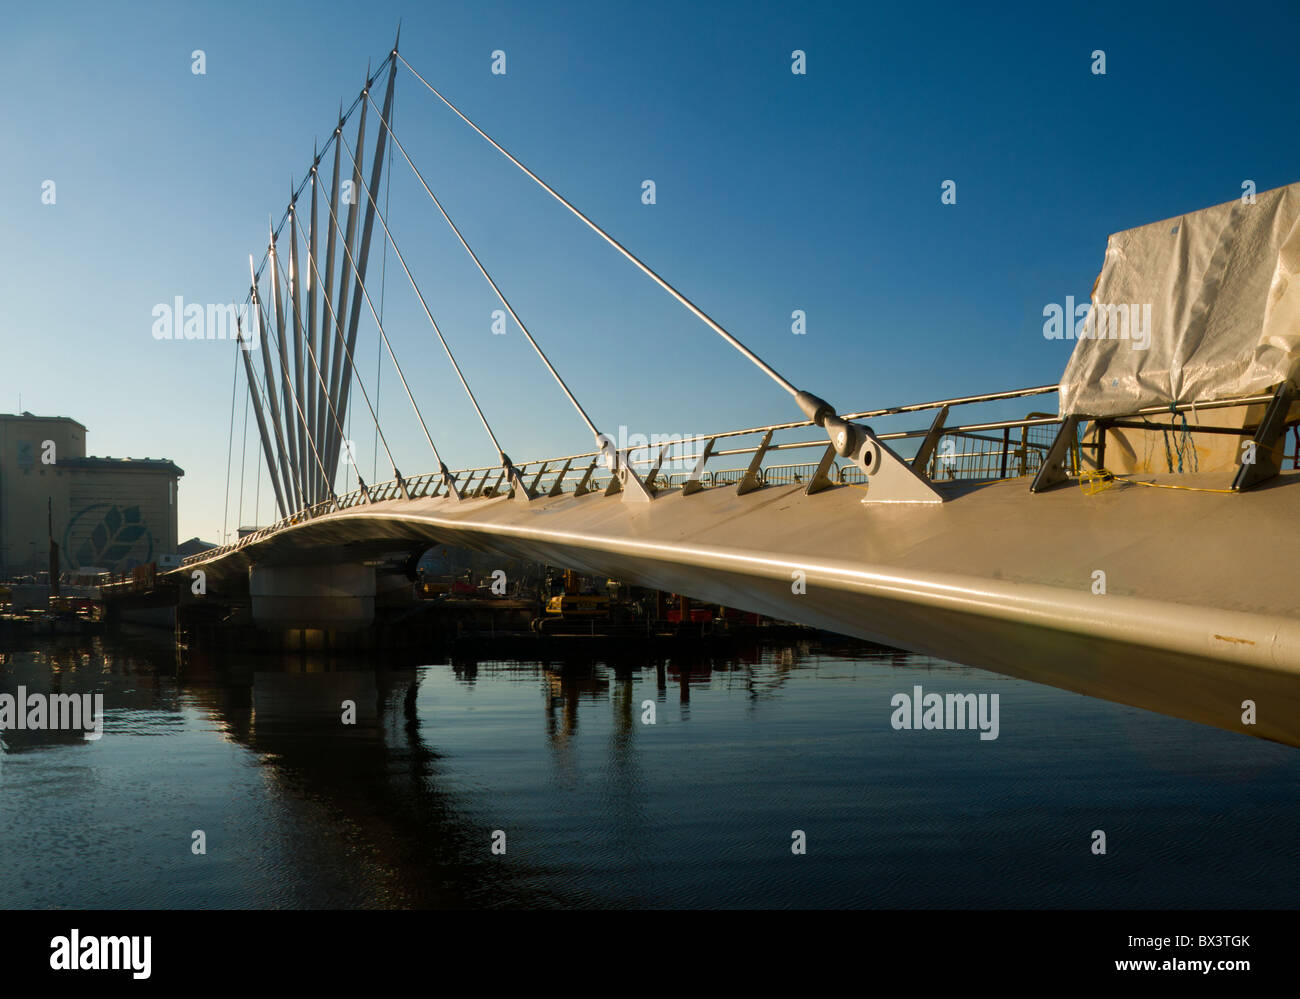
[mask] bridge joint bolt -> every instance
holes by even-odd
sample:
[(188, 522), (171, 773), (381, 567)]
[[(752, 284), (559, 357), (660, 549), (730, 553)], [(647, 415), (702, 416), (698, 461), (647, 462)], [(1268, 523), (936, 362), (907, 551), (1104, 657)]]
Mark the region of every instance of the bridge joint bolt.
[(846, 458), (854, 456), (862, 442), (864, 436), (860, 428), (838, 417), (834, 408), (825, 400), (809, 392), (802, 391), (796, 394), (796, 402), (807, 417), (815, 424), (821, 426), (827, 431), (830, 441), (838, 455)]
[(811, 393), (804, 391), (799, 391), (794, 400), (810, 421), (819, 426), (824, 425), (825, 420), (836, 415), (833, 407), (825, 400)]

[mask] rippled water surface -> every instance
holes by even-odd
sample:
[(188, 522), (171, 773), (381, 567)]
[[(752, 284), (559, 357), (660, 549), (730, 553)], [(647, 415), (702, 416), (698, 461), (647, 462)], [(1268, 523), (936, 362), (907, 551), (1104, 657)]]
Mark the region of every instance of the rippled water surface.
[[(107, 712), (103, 739), (88, 743), (77, 733), (3, 732), (0, 740), (0, 903), (7, 907), (374, 907), (449, 906), (1038, 907), (1293, 906), (1300, 895), (1300, 750), (916, 656), (854, 645), (781, 644), (624, 661), (583, 657), (557, 663), (427, 658), (428, 666), (247, 657), (231, 663), (120, 640), (80, 639), (0, 653), (0, 690), (103, 691)], [(896, 731), (890, 699), (919, 685), (927, 692), (999, 695), (999, 738), (982, 741), (976, 731)], [(356, 702), (356, 725), (340, 723), (344, 701)], [(1093, 854), (1094, 829), (1106, 833), (1106, 855)], [(206, 855), (191, 851), (196, 829), (206, 836)], [(806, 836), (806, 854), (791, 851), (796, 829)], [(505, 855), (492, 853), (495, 831), (504, 833)]]

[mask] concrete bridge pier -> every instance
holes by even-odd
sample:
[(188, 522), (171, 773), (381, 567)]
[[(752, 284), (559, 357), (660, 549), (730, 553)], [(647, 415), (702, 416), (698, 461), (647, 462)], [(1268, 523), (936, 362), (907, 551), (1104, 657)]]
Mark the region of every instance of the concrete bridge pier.
[(374, 567), (357, 563), (334, 563), (299, 565), (255, 565), (248, 570), (253, 620), (260, 627), (283, 630), (319, 630), (329, 632), (351, 632), (366, 629), (373, 623), (375, 614), (376, 572)]

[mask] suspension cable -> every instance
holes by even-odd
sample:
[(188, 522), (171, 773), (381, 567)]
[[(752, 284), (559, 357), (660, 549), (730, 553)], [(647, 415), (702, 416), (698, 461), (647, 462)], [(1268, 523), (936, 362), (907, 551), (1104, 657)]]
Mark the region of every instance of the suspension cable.
[[(362, 98), (359, 94), (345, 113), (340, 101), (338, 127), (342, 128), (362, 102)], [(392, 60), (391, 54), (382, 61), (371, 82), (379, 82)], [(287, 209), (274, 229), (274, 234), (278, 238), (284, 225), (288, 220), (288, 213)], [(267, 261), (267, 255), (265, 251), (260, 261), (256, 264), (255, 271), (256, 276), (260, 278), (263, 269)], [(297, 199), (306, 188), (307, 180), (305, 176), (303, 181), (293, 193), (293, 200)], [(335, 138), (331, 135), (319, 152), (320, 157), (328, 152)]]
[(256, 479), (254, 522), (256, 526), (260, 527), (260, 488), (262, 477), (263, 463), (257, 462), (258, 473)]
[[(307, 352), (318, 380), (324, 386), (322, 375), (314, 348), (309, 344)], [(332, 499), (337, 503), (337, 495), (333, 487), (333, 479), (325, 468), (322, 461), (322, 472), (326, 479), (325, 484), (330, 493)], [(339, 423), (332, 399), (327, 396), (327, 400), (331, 414), (339, 431), (340, 438), (344, 437), (342, 427)], [(319, 274), (314, 265), (314, 261), (309, 253), (308, 258), (319, 281)], [(299, 329), (302, 329), (301, 319), (295, 314), (295, 319)], [(326, 304), (333, 315), (332, 304), (327, 301)], [(350, 454), (349, 459), (355, 467), (354, 456)], [(277, 257), (277, 270), (283, 271)], [(364, 488), (364, 482), (358, 473), (359, 480)], [(317, 449), (312, 441), (313, 452)]]
[[(401, 480), (401, 475), (383, 432), (361, 378), (357, 374), (357, 384), (361, 389), (362, 395), (372, 416), (378, 438), (382, 443), (385, 451), (393, 468), (395, 478)], [(358, 370), (352, 358), (352, 353), (348, 348), (342, 334), (332, 302), (325, 298), (326, 305), (330, 313), (329, 325), (333, 328), (354, 371)], [(332, 397), (326, 389), (326, 397), (332, 416), (341, 439), (348, 439), (339, 417)], [(356, 466), (355, 455), (351, 454), (348, 459), (358, 475), (358, 480), (364, 487), (364, 480), (359, 470)], [(320, 277), (314, 258), (309, 255), (309, 261), (318, 282)], [(337, 220), (331, 207), (330, 212), (331, 220), (338, 229)], [(318, 378), (322, 378), (319, 366), (316, 367)], [(346, 257), (351, 264), (352, 258), (349, 250)], [(358, 280), (358, 286), (364, 290), (364, 286)], [(435, 459), (438, 452), (434, 449)]]
[(601, 434), (502, 292), (476, 255), (427, 183), (398, 138), (375, 104), (372, 97), (367, 98), (399, 150), (435, 205), (479, 270), (489, 284), (572, 404), (599, 444), (601, 440)]
[[(276, 347), (280, 358), (283, 378), (288, 381), (288, 367), (283, 340), (277, 331)], [(307, 495), (305, 474), (306, 469), (293, 468), (298, 473), (299, 503), (304, 503)], [(276, 260), (270, 276), (270, 281), (277, 282), (282, 269), (272, 243), (268, 256)], [(293, 401), (300, 419), (306, 418), (295, 392), (286, 393)], [(320, 458), (314, 442), (310, 442), (312, 452), (323, 476), (326, 475), (324, 465)], [(258, 300), (259, 316), (262, 312), (259, 295)], [(300, 513), (308, 507), (302, 506), (296, 512)], [(278, 297), (278, 287), (275, 291)], [(286, 426), (286, 431), (292, 429)]]
[[(294, 500), (300, 510), (308, 505), (308, 486), (307, 479), (309, 472), (305, 454), (299, 455), (296, 438), (296, 427), (289, 406), (289, 397), (292, 393), (292, 385), (285, 333), (284, 316), (286, 304), (282, 300), (276, 266), (271, 269), (271, 292), (270, 309), (275, 319), (275, 335), (281, 363), (280, 370), (284, 423), (284, 435), (287, 440), (286, 454), (289, 465), (298, 471)], [(275, 241), (279, 238), (270, 231), (268, 222), (269, 242), (268, 261), (274, 254)]]
[(240, 487), (236, 531), (242, 526), (242, 507), (246, 466), (248, 415), (251, 398), (251, 391), (247, 391), (246, 396), (246, 403), (243, 422), (242, 437)]
[[(382, 245), (381, 276), (381, 290), (379, 310), (379, 317), (382, 321), (385, 303), (387, 241)], [(376, 406), (381, 406), (382, 376), (382, 354), (377, 343), (376, 370)], [(385, 215), (389, 211), (393, 154), (390, 146), (388, 150), (388, 169), (385, 176)], [(372, 479), (377, 477), (377, 456), (378, 448), (376, 427), (376, 438), (371, 450), (375, 463), (372, 467)], [(390, 117), (395, 118), (395, 101), (390, 112)], [(369, 93), (369, 88), (367, 88), (367, 98)], [(389, 71), (395, 72), (395, 68)]]
[[(257, 382), (257, 386), (259, 397), (259, 406), (267, 409), (269, 414), (270, 402), (263, 379), (254, 370), (254, 377)], [(281, 484), (276, 480), (274, 467), (268, 463), (268, 472), (274, 491), (274, 498), (278, 500)], [(286, 497), (283, 501), (281, 519), (286, 519), (290, 514), (286, 512), (289, 505), (288, 496), (288, 482), (282, 484)], [(276, 426), (276, 440), (282, 444), (283, 438), (278, 426)], [(271, 513), (275, 513), (276, 507), (282, 505), (278, 502), (274, 502)], [(259, 497), (260, 495), (260, 477), (259, 479)], [(266, 349), (266, 345), (261, 349)]]
[[(271, 396), (267, 389), (270, 380), (259, 377), (251, 362), (245, 371), (252, 370), (254, 382), (259, 394), (259, 411), (264, 408), (274, 431), (278, 447), (277, 457), (283, 484), (276, 475), (276, 467), (267, 453), (268, 474), (274, 491), (275, 505), (279, 507), (283, 521), (292, 516), (288, 510), (292, 496), (288, 472), (291, 466), (283, 461), (284, 441), (278, 419), (274, 418)], [(263, 337), (259, 331), (269, 329), (259, 296), (255, 293), (256, 285), (251, 285), (250, 290), (250, 299), (257, 309), (256, 317), (258, 330), (259, 350), (269, 350), (271, 345), (269, 336)], [(268, 375), (270, 370), (269, 355), (264, 354), (263, 359)], [(244, 341), (241, 333), (237, 340), (242, 350)], [(269, 443), (264, 438), (264, 450), (269, 451)], [(250, 276), (253, 272), (253, 262), (250, 254)], [(260, 499), (260, 477), (258, 485)]]
[[(378, 211), (378, 207), (363, 178), (362, 187), (375, 210), (388, 240), (392, 245), (399, 261), (419, 299), (422, 307), (446, 353), (454, 370), (501, 459), (503, 464), (507, 464), (507, 458), (483, 413), (448, 345), (405, 261), (388, 227), (383, 214)], [(355, 166), (357, 162), (352, 150), (345, 137), (340, 134), (340, 141)]]
[(697, 317), (758, 367), (791, 395), (798, 396), (800, 391), (773, 368), (642, 261), (523, 164), (481, 129), (426, 80), (398, 52), (393, 53), (411, 73), (454, 113), (595, 232)]
[[(382, 323), (365, 286), (363, 282), (357, 280), (363, 295), (378, 326), (381, 337), (398, 374), (400, 380), (416, 415), (439, 469), (444, 472), (444, 482), (447, 478), (446, 467), (440, 456), (437, 448), (433, 441), (425, 421), (406, 380), (404, 374), (388, 339)], [(360, 273), (345, 239), (343, 245), (347, 261), (352, 268), (354, 276)], [(334, 228), (341, 234), (342, 230), (333, 208), (327, 205)], [(365, 391), (364, 384), (358, 378), (358, 383), (369, 407), (369, 398)], [(378, 429), (379, 425), (376, 417), (375, 423)], [(372, 417), (374, 414), (373, 406), (371, 407)], [(345, 342), (343, 349), (347, 350)], [(382, 438), (382, 430), (379, 431)]]
[(221, 540), (222, 545), (226, 544), (226, 540), (231, 471), (231, 462), (233, 454), (233, 429), (239, 370), (241, 359), (236, 352), (234, 372), (232, 380), (232, 397), (230, 423), (228, 437), (228, 455), (226, 475), (225, 498), (223, 504), (223, 524)]

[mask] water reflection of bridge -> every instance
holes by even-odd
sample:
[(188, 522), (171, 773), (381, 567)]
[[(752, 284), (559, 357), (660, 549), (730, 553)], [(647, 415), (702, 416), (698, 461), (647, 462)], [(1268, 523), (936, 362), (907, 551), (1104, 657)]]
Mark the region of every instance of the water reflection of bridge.
[[(633, 838), (642, 819), (636, 746), (642, 724), (638, 681), (652, 670), (658, 709), (676, 704), (680, 719), (688, 719), (691, 693), (725, 674), (760, 698), (777, 694), (785, 674), (808, 665), (804, 650), (792, 649), (775, 668), (776, 681), (765, 687), (754, 678), (763, 650), (756, 644), (720, 656), (701, 652), (667, 658), (636, 655), (620, 659), (531, 662), (436, 658), (432, 665), (349, 662), (308, 655), (264, 661), (209, 659), (200, 652), (187, 656), (177, 675), (184, 695), (209, 709), (224, 735), (255, 753), (281, 795), (323, 805), (352, 842), (366, 847), (365, 880), (374, 884), (374, 905), (553, 905), (563, 901), (535, 888), (527, 864), (501, 865), (488, 851), (488, 833), (501, 822), (500, 813), (484, 815), (480, 801), (467, 801), (457, 790), (466, 780), (437, 747), (438, 710), (420, 709), (421, 686), (433, 671), (449, 669), (457, 682), (471, 688), (483, 681), (536, 684), (541, 694), (543, 721), (554, 777), (563, 784), (579, 776), (573, 750), (582, 713), (608, 709), (611, 726), (604, 769), (620, 789), (610, 798), (610, 826)], [(344, 699), (356, 702), (356, 726), (338, 723)]]

